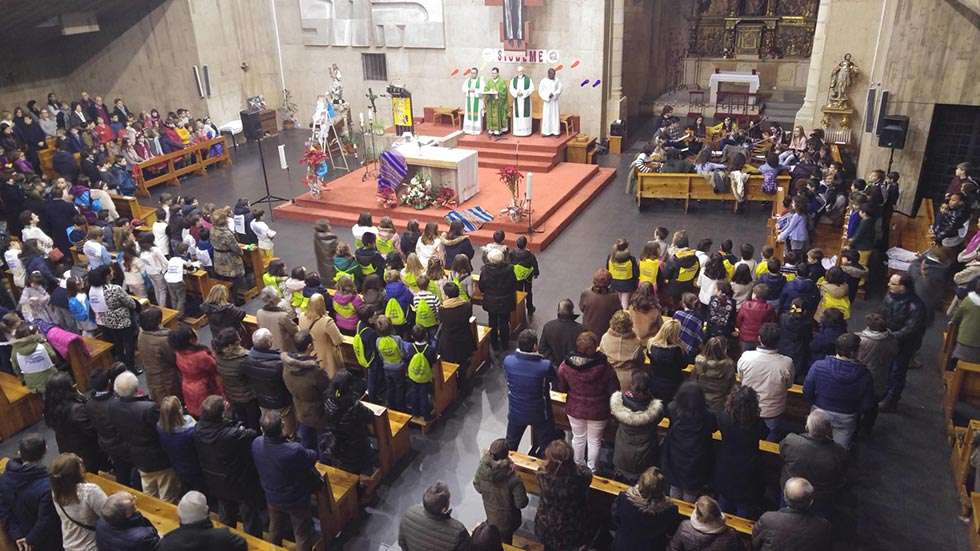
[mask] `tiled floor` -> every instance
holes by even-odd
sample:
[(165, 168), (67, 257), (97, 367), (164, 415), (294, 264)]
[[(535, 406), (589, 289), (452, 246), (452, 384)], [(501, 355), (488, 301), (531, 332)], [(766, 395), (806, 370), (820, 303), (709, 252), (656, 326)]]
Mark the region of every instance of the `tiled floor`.
[[(946, 550), (967, 549), (966, 528), (956, 518), (957, 510), (948, 463), (948, 448), (941, 433), (940, 380), (932, 366), (941, 319), (929, 334), (921, 356), (927, 368), (911, 372), (904, 402), (898, 414), (881, 416), (874, 436), (860, 446), (851, 476), (851, 513), (841, 534), (849, 539), (837, 549)], [(503, 378), (499, 370), (488, 370), (477, 381), (474, 391), (430, 434), (412, 433), (413, 454), (396, 478), (381, 486), (378, 501), (368, 508), (364, 520), (345, 537), (345, 549), (374, 550), (396, 545), (399, 513), (420, 500), (424, 489), (435, 480), (444, 480), (452, 490), (454, 515), (471, 528), (484, 519), (482, 505), (470, 482), (482, 449), (504, 433), (507, 404)], [(753, 206), (745, 216), (735, 216), (721, 205), (707, 204), (685, 215), (677, 205), (656, 205), (640, 213), (623, 191), (626, 170), (620, 170), (616, 183), (606, 188), (539, 258), (543, 276), (536, 282), (535, 301), (539, 312), (532, 325), (537, 328), (551, 318), (560, 297), (577, 298), (590, 281), (591, 273), (603, 263), (615, 239), (626, 237), (637, 251), (656, 226), (688, 229), (694, 242), (705, 237), (763, 244), (766, 213), (762, 207)], [(221, 205), (232, 203), (239, 197), (257, 197), (265, 193), (255, 144), (242, 145), (233, 154), (234, 166), (212, 171), (207, 177), (188, 180), (179, 191)], [(289, 265), (314, 265), (311, 224), (277, 219), (270, 223), (279, 233), (276, 252)], [(298, 160), (306, 133), (296, 131), (285, 136), (292, 174), (279, 171), (273, 143), (265, 144), (272, 193), (292, 198), (303, 191)], [(860, 330), (858, 322), (872, 305), (860, 304), (856, 306), (851, 329)], [(626, 167), (629, 155), (603, 158), (604, 163)], [(0, 454), (11, 455), (16, 447), (16, 438), (0, 444)], [(526, 512), (524, 530), (532, 530), (534, 499)], [(336, 228), (343, 239), (350, 240), (349, 228)], [(48, 441), (54, 450), (53, 435)]]

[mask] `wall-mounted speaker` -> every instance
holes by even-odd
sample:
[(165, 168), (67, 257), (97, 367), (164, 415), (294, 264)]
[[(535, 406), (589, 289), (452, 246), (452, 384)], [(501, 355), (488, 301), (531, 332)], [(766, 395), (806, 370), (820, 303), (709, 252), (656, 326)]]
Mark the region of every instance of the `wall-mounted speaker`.
[(905, 144), (907, 136), (909, 124), (909, 117), (900, 115), (885, 115), (881, 121), (881, 126), (879, 134), (879, 146), (884, 147), (898, 149), (902, 149)]
[(866, 102), (865, 117), (865, 125), (864, 132), (872, 132), (875, 127), (875, 108), (878, 89), (873, 87), (868, 90)]
[(878, 135), (880, 134), (883, 122), (883, 119), (886, 115), (890, 96), (890, 92), (884, 89), (881, 93), (881, 97), (878, 106), (875, 128), (875, 134)]

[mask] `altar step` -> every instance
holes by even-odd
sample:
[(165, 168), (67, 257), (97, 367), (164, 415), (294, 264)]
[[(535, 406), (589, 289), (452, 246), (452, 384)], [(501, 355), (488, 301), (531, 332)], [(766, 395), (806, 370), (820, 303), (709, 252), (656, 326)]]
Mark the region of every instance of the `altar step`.
[(574, 136), (547, 137), (535, 136), (520, 138), (507, 135), (499, 140), (491, 140), (488, 135), (472, 136), (467, 135), (460, 138), (457, 145), (461, 148), (477, 150), (479, 154), (479, 167), (497, 169), (515, 165), (521, 170), (539, 173), (551, 171), (558, 163), (565, 161), (565, 152), (567, 144)]

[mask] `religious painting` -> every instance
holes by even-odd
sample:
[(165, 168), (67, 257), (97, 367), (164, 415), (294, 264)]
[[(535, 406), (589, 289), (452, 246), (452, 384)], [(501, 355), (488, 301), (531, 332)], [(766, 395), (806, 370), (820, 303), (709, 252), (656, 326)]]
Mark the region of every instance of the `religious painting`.
[(776, 4), (776, 8), (775, 12), (777, 16), (795, 16), (807, 18), (812, 18), (816, 16), (819, 4), (819, 0), (774, 0)]
[(330, 46), (430, 48), (445, 48), (445, 38), (443, 0), (300, 0), (300, 14), (304, 46)]
[(811, 55), (814, 27), (810, 25), (795, 26), (787, 25), (782, 25), (777, 29), (776, 37), (774, 41), (782, 56), (789, 57), (796, 57), (805, 58)]
[(763, 25), (759, 24), (741, 24), (736, 28), (735, 54), (740, 56), (747, 55), (757, 55), (759, 54), (762, 41)]

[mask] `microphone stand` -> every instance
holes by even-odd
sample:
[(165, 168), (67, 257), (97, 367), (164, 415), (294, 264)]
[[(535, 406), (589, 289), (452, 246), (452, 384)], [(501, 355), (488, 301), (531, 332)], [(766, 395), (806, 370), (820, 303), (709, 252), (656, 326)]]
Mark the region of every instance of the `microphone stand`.
[(275, 216), (272, 207), (274, 203), (291, 201), (288, 199), (271, 194), (268, 178), (262, 143), (268, 135), (266, 132), (256, 140), (259, 152), (265, 190), (265, 195), (251, 202), (251, 204), (258, 204), (265, 203), (270, 213), (270, 220)]

